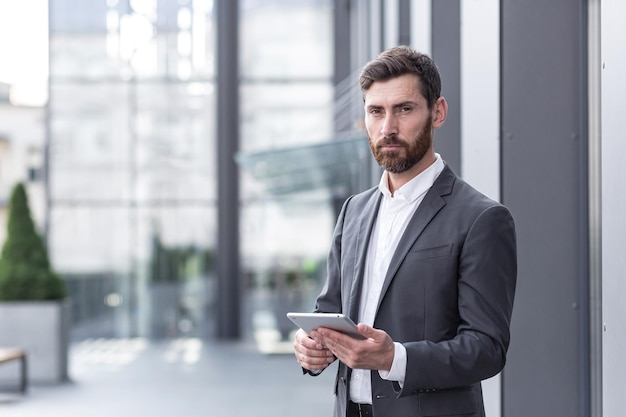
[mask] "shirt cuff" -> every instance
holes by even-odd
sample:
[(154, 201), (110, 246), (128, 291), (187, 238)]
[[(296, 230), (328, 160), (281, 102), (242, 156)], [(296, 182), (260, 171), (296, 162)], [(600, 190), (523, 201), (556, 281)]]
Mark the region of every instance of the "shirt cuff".
[(307, 374), (312, 376), (316, 376), (320, 375), (323, 371), (323, 369), (314, 370), (310, 370), (303, 368), (302, 369), (304, 375), (306, 375)]
[(381, 370), (378, 371), (381, 378), (385, 380), (396, 381), (401, 385), (404, 383), (406, 372), (407, 356), (406, 352), (406, 348), (400, 343), (394, 341), (394, 356), (391, 368), (389, 371)]

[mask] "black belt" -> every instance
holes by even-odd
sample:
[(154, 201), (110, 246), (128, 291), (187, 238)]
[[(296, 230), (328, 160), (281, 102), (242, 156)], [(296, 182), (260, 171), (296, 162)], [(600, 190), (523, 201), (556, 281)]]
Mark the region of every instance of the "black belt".
[(372, 405), (368, 404), (359, 404), (349, 401), (348, 404), (348, 417), (373, 417), (373, 412)]

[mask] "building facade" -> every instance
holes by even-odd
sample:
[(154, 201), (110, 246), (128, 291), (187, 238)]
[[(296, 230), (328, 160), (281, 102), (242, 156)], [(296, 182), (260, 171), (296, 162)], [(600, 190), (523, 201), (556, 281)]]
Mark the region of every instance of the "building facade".
[[(305, 0), (84, 1), (79, 4), (50, 0), (50, 100), (46, 109), (42, 216), (54, 265), (64, 275), (74, 300), (75, 336), (250, 338), (266, 349), (288, 340), (291, 327), (283, 321), (286, 309), (309, 309), (324, 278), (324, 261), (338, 206), (346, 196), (377, 183), (381, 171), (371, 163), (360, 126), (360, 99), (355, 77), (362, 65), (390, 45), (409, 44), (432, 55), (439, 66), (450, 111), (446, 125), (436, 133), (435, 147), (454, 171), (484, 193), (510, 207), (517, 224), (519, 272), (508, 362), (502, 374), (484, 383), (489, 416), (616, 416), (623, 407), (626, 341), (620, 326), (626, 316), (623, 302), (625, 262), (621, 252), (624, 243), (626, 200), (621, 181), (625, 176), (621, 99), (626, 93), (621, 75), (626, 71), (623, 23), (626, 7), (617, 2), (594, 0), (556, 0), (539, 6), (511, 0)], [(10, 140), (0, 136), (0, 181)]]

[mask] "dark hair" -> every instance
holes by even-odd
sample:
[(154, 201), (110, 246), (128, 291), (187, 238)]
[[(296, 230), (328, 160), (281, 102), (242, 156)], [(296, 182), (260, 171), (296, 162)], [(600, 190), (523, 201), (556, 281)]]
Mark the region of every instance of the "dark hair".
[(361, 72), (360, 77), (360, 84), (362, 92), (365, 93), (371, 86), (374, 82), (388, 80), (406, 74), (413, 74), (417, 75), (420, 81), (420, 87), (422, 95), (427, 99), (429, 108), (432, 108), (441, 93), (441, 82), (439, 73), (436, 64), (428, 55), (419, 52), (407, 46), (396, 46), (388, 49), (384, 51), (377, 57), (366, 65)]

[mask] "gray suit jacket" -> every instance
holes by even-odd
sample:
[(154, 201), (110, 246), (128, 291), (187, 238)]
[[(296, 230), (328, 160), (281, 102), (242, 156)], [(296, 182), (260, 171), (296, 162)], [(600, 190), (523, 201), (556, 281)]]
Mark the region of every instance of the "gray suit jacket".
[[(446, 165), (410, 221), (399, 243), (386, 276), (377, 310), (374, 327), (385, 330), (394, 341), (403, 343), (407, 351), (406, 377), (403, 385), (381, 379), (376, 371), (371, 372), (374, 415), (378, 417), (439, 416), (485, 416), (480, 381), (498, 373), (504, 366), (510, 338), (509, 327), (516, 282), (516, 243), (514, 222), (509, 211), (502, 205), (487, 198), (463, 181)], [(316, 312), (345, 312), (356, 321), (368, 244), (381, 200), (381, 194), (376, 187), (347, 199), (344, 204), (335, 229), (328, 264), (327, 281), (316, 303)], [(349, 393), (350, 369), (340, 362), (335, 387), (335, 417), (345, 417)]]

